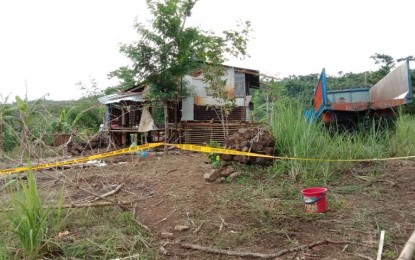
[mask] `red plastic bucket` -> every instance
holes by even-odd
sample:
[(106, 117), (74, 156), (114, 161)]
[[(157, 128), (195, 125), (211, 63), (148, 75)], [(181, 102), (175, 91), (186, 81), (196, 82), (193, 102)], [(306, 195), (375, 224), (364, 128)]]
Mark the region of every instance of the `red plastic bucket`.
[(315, 213), (323, 213), (327, 210), (326, 201), (326, 196), (327, 188), (318, 187), (314, 187), (312, 188), (308, 188), (301, 190), (302, 196), (302, 200), (305, 206), (305, 210), (306, 212)]

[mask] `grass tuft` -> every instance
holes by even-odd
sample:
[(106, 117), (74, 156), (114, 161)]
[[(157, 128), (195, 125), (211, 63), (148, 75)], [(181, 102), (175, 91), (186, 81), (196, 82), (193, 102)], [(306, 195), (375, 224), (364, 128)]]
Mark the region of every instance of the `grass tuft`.
[(46, 230), (46, 220), (49, 214), (49, 210), (43, 209), (43, 204), (38, 191), (36, 181), (31, 168), (27, 173), (27, 184), (24, 180), (19, 179), (14, 191), (11, 194), (11, 202), (13, 209), (7, 216), (11, 225), (13, 233), (17, 235), (18, 240), (26, 258), (29, 259), (37, 259), (43, 244), (44, 235)]

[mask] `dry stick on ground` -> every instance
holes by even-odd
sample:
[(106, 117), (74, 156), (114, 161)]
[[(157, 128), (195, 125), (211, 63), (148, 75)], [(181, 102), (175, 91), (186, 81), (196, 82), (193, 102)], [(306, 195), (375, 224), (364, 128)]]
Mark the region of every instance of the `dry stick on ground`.
[(298, 251), (296, 252), (295, 252), (291, 258), (291, 260), (296, 259), (294, 258), (298, 255)]
[[(84, 203), (70, 204), (56, 205), (52, 205), (44, 206), (43, 209), (56, 208), (76, 208), (95, 207), (112, 206), (115, 204), (112, 202), (96, 202), (94, 203)], [(117, 205), (128, 205), (134, 203), (134, 201), (119, 201)], [(9, 208), (1, 210), (0, 211), (1, 212), (8, 212), (13, 211), (13, 208)]]
[(219, 229), (220, 232), (223, 228), (225, 224), (226, 226), (226, 223), (222, 216), (220, 215), (219, 215), (221, 219), (221, 223)]
[(367, 256), (360, 253), (356, 254), (358, 256), (361, 258), (368, 260), (373, 260), (373, 258)]
[(132, 260), (136, 259), (139, 260), (140, 258), (140, 254), (135, 254), (137, 255), (133, 255), (125, 257), (112, 259), (113, 260)]
[(179, 170), (177, 168), (175, 169), (170, 170), (163, 174), (165, 175), (169, 174), (169, 173)]
[[(113, 201), (100, 195), (85, 189), (81, 188), (70, 180), (69, 179), (66, 181), (59, 178), (50, 174), (48, 174), (43, 171), (41, 171), (41, 172), (50, 177), (65, 184), (73, 186), (85, 192), (100, 198), (109, 202), (119, 207), (124, 210), (129, 210), (129, 208), (123, 205), (118, 201)], [(150, 229), (145, 225), (138, 221), (139, 220), (134, 219), (135, 223), (150, 232)], [(65, 178), (67, 177), (63, 175)]]
[(215, 254), (220, 254), (232, 256), (247, 257), (252, 257), (264, 259), (269, 259), (278, 257), (287, 254), (301, 251), (322, 245), (333, 244), (351, 244), (363, 246), (369, 246), (367, 245), (358, 243), (350, 241), (339, 241), (323, 240), (314, 243), (300, 246), (294, 248), (286, 249), (280, 251), (275, 253), (269, 254), (258, 253), (248, 252), (233, 251), (229, 250), (222, 250), (214, 248), (198, 245), (186, 243), (180, 243), (179, 245), (184, 248), (197, 250)]
[(205, 222), (203, 220), (202, 222), (193, 232), (193, 234), (195, 234), (201, 229)]
[(148, 231), (149, 232), (151, 232), (150, 228), (147, 226), (143, 224), (137, 220), (136, 207), (137, 209), (137, 202), (134, 206), (133, 212), (132, 213), (134, 217), (134, 220), (136, 223), (137, 224), (141, 227)]
[(123, 183), (119, 185), (113, 190), (101, 195), (100, 197), (97, 197), (90, 201), (90, 202), (94, 202), (101, 199), (103, 196), (104, 198), (115, 194), (119, 192), (125, 184), (126, 183)]
[[(68, 179), (66, 180), (61, 179), (51, 174), (46, 173), (45, 171), (40, 171), (44, 174), (56, 180), (68, 185), (72, 186), (93, 196), (101, 198), (101, 199), (112, 203), (115, 205), (116, 205), (125, 210), (128, 210), (128, 207), (121, 205), (119, 205), (119, 201), (115, 200), (111, 200), (100, 195), (96, 193), (80, 187), (75, 183)], [(62, 175), (65, 177), (67, 176)]]
[(171, 213), (164, 218), (157, 222), (151, 225), (156, 225), (166, 220), (172, 215), (174, 214), (174, 212), (178, 209), (175, 208)]
[(406, 243), (399, 256), (398, 260), (411, 260), (415, 250), (415, 231), (414, 231)]

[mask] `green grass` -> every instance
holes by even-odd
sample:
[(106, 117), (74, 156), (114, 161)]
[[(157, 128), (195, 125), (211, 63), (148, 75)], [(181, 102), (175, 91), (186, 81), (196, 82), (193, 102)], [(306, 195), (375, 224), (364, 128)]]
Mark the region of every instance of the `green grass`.
[(389, 141), (386, 149), (389, 156), (402, 156), (415, 155), (415, 139), (411, 137), (415, 136), (415, 117), (412, 115), (406, 115), (400, 114), (396, 122), (396, 128)]
[[(50, 210), (44, 210), (44, 203), (37, 190), (36, 183), (33, 173), (29, 172), (27, 176), (27, 183), (23, 180), (16, 181), (10, 180), (0, 189), (2, 196), (11, 198), (2, 200), (0, 204), (2, 208), (13, 208), (12, 212), (0, 212), (0, 259), (37, 259), (44, 257), (51, 259), (69, 259), (73, 258), (82, 259), (108, 259), (140, 254), (141, 259), (157, 259), (156, 250), (151, 236), (136, 223), (132, 214), (117, 207), (88, 208), (70, 209), (54, 208)], [(63, 203), (64, 188), (57, 200), (53, 200), (54, 205)], [(66, 236), (59, 236), (60, 232), (68, 232)]]
[(11, 192), (11, 205), (13, 209), (7, 216), (11, 225), (12, 231), (17, 237), (26, 259), (37, 259), (43, 246), (43, 241), (46, 228), (46, 221), (49, 214), (49, 210), (43, 208), (43, 204), (38, 191), (36, 182), (31, 169), (27, 173), (27, 183), (19, 178), (17, 184)]
[[(98, 208), (62, 209), (60, 223), (58, 227), (54, 226), (57, 222), (48, 220), (41, 253), (45, 257), (51, 259), (109, 259), (126, 256), (140, 254), (140, 259), (157, 259), (156, 247), (153, 240), (149, 234), (135, 223), (133, 215), (129, 212), (124, 212), (116, 207), (104, 207)], [(8, 221), (0, 221), (0, 259), (22, 259), (23, 257), (17, 237), (10, 231)], [(59, 232), (69, 231), (67, 235), (59, 237)], [(56, 218), (56, 212), (51, 212), (50, 219)], [(0, 213), (0, 218), (5, 216)]]
[[(338, 160), (384, 158), (396, 156), (400, 156), (415, 155), (415, 139), (407, 137), (415, 135), (415, 117), (408, 115), (400, 115), (394, 124), (381, 128), (377, 126), (378, 122), (372, 122), (370, 127), (365, 131), (358, 131), (351, 133), (341, 133), (325, 129), (321, 124), (306, 122), (303, 112), (303, 105), (295, 101), (285, 102), (281, 101), (275, 104), (275, 117), (271, 127), (274, 135), (277, 141), (276, 149), (280, 157), (297, 158), (334, 159)], [(340, 173), (345, 171), (354, 167), (355, 163), (351, 162), (330, 162), (314, 160), (283, 160), (277, 161), (273, 168), (274, 174), (287, 174), (291, 179), (299, 181), (308, 185), (326, 185)]]
[(145, 230), (143, 230), (135, 223), (133, 215), (129, 212), (124, 212), (116, 207), (108, 207), (106, 208), (95, 208), (69, 209), (63, 210), (62, 214), (65, 215), (65, 220), (61, 226), (60, 231), (68, 231), (68, 235), (62, 238), (58, 238), (57, 233), (50, 234), (47, 243), (49, 256), (56, 258), (83, 258), (87, 255), (89, 259), (104, 259), (128, 256), (140, 253), (140, 256), (151, 259), (155, 258), (153, 242)]

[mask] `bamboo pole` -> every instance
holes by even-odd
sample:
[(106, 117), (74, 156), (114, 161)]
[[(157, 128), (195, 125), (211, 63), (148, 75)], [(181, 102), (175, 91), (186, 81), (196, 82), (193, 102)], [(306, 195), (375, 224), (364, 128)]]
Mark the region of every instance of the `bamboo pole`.
[(415, 231), (414, 231), (406, 243), (399, 256), (398, 260), (411, 260), (415, 250)]
[[(168, 120), (169, 122), (168, 113), (168, 103), (167, 100), (164, 104), (164, 115), (165, 133), (165, 143), (169, 143), (169, 129)], [(166, 157), (168, 153), (168, 146), (165, 144), (164, 147), (164, 157)]]
[(381, 260), (383, 249), (385, 235), (385, 231), (383, 230), (382, 229), (380, 236), (380, 240), (378, 250), (377, 256), (376, 260)]

